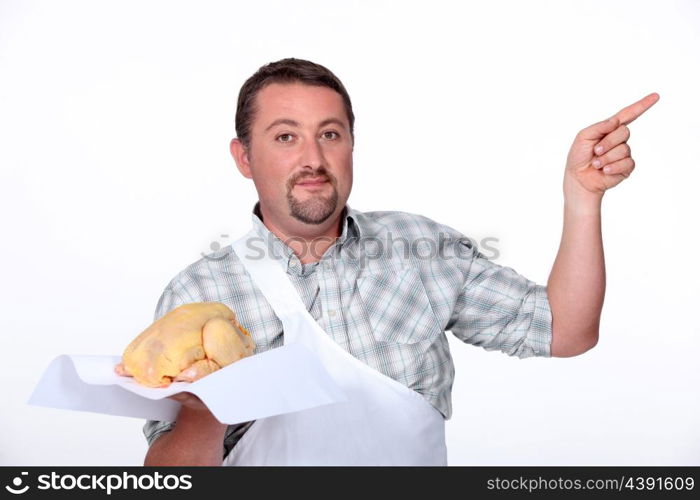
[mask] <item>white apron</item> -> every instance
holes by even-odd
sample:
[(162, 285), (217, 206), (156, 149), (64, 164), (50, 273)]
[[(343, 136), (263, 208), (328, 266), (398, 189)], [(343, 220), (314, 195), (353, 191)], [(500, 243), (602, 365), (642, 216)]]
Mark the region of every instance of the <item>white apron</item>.
[(246, 247), (246, 240), (257, 234), (252, 230), (233, 244), (233, 249), (283, 325), (284, 344), (300, 343), (316, 354), (328, 372), (349, 398), (346, 402), (332, 404), (298, 412), (259, 419), (254, 422), (224, 460), (223, 465), (447, 465), (444, 418), (423, 396), (371, 367), (346, 351), (333, 340), (310, 315), (285, 271), (286, 264), (282, 259), (275, 260), (267, 251), (262, 259), (245, 258), (251, 252)]

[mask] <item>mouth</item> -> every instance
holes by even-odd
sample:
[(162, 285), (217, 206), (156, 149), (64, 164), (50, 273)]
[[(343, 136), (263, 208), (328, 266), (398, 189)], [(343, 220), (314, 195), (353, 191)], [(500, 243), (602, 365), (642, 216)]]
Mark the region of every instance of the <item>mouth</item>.
[(297, 183), (296, 185), (308, 188), (319, 187), (324, 185), (329, 181), (325, 178), (317, 178), (313, 179), (305, 179)]

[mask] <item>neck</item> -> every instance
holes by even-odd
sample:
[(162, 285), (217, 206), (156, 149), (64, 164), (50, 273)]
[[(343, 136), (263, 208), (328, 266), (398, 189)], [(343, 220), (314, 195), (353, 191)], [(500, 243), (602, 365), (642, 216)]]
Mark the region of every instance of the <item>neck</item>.
[(306, 264), (318, 261), (324, 255), (328, 248), (334, 244), (336, 239), (342, 234), (344, 209), (342, 208), (321, 224), (316, 225), (304, 223), (295, 219), (277, 220), (260, 205), (260, 211), (263, 223), (271, 233), (275, 235), (291, 249), (299, 259), (302, 264)]

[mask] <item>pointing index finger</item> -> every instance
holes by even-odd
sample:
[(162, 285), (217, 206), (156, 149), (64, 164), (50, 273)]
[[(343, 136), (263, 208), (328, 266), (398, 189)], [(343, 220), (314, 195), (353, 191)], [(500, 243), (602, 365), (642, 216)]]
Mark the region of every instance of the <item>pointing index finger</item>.
[(618, 118), (620, 125), (627, 125), (643, 114), (647, 110), (659, 100), (660, 96), (656, 93), (651, 93), (640, 100), (624, 108), (614, 115), (613, 116)]

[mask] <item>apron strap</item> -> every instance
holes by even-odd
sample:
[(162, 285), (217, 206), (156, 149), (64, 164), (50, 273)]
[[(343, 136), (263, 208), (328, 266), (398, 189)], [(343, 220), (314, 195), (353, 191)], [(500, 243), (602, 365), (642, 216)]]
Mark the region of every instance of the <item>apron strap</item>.
[(286, 264), (283, 258), (276, 257), (270, 254), (266, 246), (262, 251), (262, 258), (259, 249), (252, 250), (246, 246), (249, 239), (258, 236), (255, 230), (251, 229), (247, 234), (235, 241), (231, 246), (253, 280), (272, 307), (275, 313), (284, 323), (284, 319), (299, 313), (305, 313), (310, 316), (303, 302), (285, 270)]

